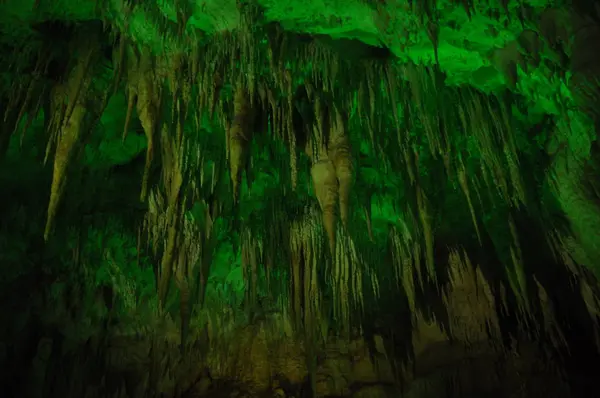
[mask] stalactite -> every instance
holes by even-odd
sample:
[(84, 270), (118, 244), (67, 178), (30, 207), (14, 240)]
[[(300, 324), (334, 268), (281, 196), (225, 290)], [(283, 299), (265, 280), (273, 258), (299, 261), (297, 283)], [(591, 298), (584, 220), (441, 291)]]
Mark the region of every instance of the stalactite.
[(258, 264), (260, 260), (261, 254), (260, 246), (256, 238), (253, 238), (251, 242), (250, 253), (250, 285), (250, 304), (251, 308), (255, 308), (257, 304), (258, 288)]
[(17, 129), (19, 122), (16, 111), (10, 103), (0, 102), (0, 106), (2, 106), (5, 110), (0, 116), (4, 116), (0, 120), (0, 159), (2, 159), (6, 153), (8, 149), (11, 137)]
[(568, 344), (556, 318), (555, 309), (551, 299), (550, 299), (546, 290), (536, 277), (534, 276), (534, 281), (536, 285), (538, 294), (538, 298), (542, 312), (542, 319), (544, 328), (547, 336), (549, 336), (555, 348), (568, 347)]
[(330, 91), (335, 94), (336, 88), (336, 84), (339, 72), (340, 67), (339, 62), (340, 64), (340, 57), (336, 54), (331, 56), (331, 59), (329, 64), (330, 70), (329, 77), (329, 81)]
[(59, 203), (64, 193), (67, 181), (67, 176), (68, 168), (81, 137), (82, 129), (82, 124), (86, 115), (86, 108), (82, 105), (76, 105), (75, 109), (72, 113), (68, 121), (62, 129), (58, 138), (54, 160), (53, 174), (49, 205), (48, 206), (47, 219), (44, 236), (47, 241), (51, 234)]
[[(45, 240), (49, 239), (53, 226), (59, 204), (64, 193), (68, 177), (68, 170), (75, 154), (78, 150), (82, 139), (87, 132), (85, 128), (89, 128), (94, 124), (85, 125), (85, 119), (94, 121), (101, 115), (103, 108), (102, 94), (90, 89), (91, 74), (99, 49), (95, 43), (86, 43), (87, 47), (68, 77), (64, 86), (56, 87), (53, 100), (55, 104), (52, 124), (55, 126), (54, 138), (56, 142), (51, 190), (44, 235)], [(63, 106), (65, 99), (69, 99), (67, 103)], [(94, 103), (90, 107), (88, 103)]]
[(274, 263), (274, 244), (273, 239), (271, 234), (268, 235), (270, 239), (266, 245), (265, 262), (264, 266), (265, 270), (266, 288), (268, 297), (271, 301), (272, 297), (272, 277), (271, 275), (273, 271)]
[(117, 37), (114, 38), (113, 43), (114, 48), (112, 58), (114, 74), (114, 78), (112, 88), (112, 95), (116, 94), (122, 80), (122, 74), (126, 69), (124, 64), (126, 63), (127, 55), (128, 39), (123, 35), (121, 35), (117, 38), (119, 43), (117, 48), (116, 43)]
[(176, 118), (177, 107), (178, 101), (181, 97), (181, 80), (185, 79), (181, 72), (181, 68), (183, 63), (182, 54), (178, 53), (174, 53), (169, 56), (167, 63), (166, 78), (170, 92), (171, 96), (171, 119), (175, 120)]
[(130, 89), (130, 96), (135, 95), (137, 113), (147, 140), (146, 157), (140, 197), (143, 202), (147, 197), (150, 168), (154, 159), (156, 131), (160, 123), (159, 118), (161, 110), (162, 94), (161, 90), (162, 80), (158, 75), (149, 53), (143, 51), (136, 69), (133, 73), (137, 75), (136, 79), (128, 80), (128, 84), (133, 85)]
[(285, 70), (285, 79), (287, 103), (286, 128), (289, 143), (290, 159), (291, 179), (292, 191), (296, 189), (298, 177), (297, 162), (296, 134), (294, 130), (293, 121), (293, 112), (294, 108), (293, 103), (293, 79), (289, 70)]
[(185, 250), (180, 250), (178, 259), (176, 264), (176, 280), (180, 295), (180, 316), (181, 320), (180, 331), (180, 347), (182, 354), (186, 346), (187, 339), (191, 314), (191, 303), (190, 280), (187, 269), (195, 264), (191, 263), (197, 259), (188, 258), (187, 254)]
[(349, 289), (351, 285), (350, 271), (351, 263), (350, 253), (347, 240), (344, 239), (341, 234), (337, 235), (338, 240), (336, 243), (332, 274), (333, 284), (336, 300), (334, 307), (334, 318), (339, 324), (343, 331), (348, 332), (348, 327), (350, 323), (350, 294)]
[(490, 285), (483, 275), (479, 266), (472, 264), (466, 251), (456, 248), (452, 248), (448, 260), (448, 283), (443, 294), (443, 300), (447, 309), (452, 337), (464, 344), (477, 344), (498, 338), (501, 334), (496, 301)]
[(124, 124), (122, 136), (122, 140), (125, 141), (128, 131), (131, 120), (131, 118), (136, 101), (137, 97), (135, 90), (131, 89), (131, 85), (127, 84), (126, 90), (127, 103), (127, 107)]
[(354, 181), (354, 169), (349, 139), (346, 130), (346, 125), (341, 112), (338, 107), (334, 105), (333, 114), (335, 118), (332, 124), (332, 129), (329, 135), (328, 154), (334, 166), (338, 184), (338, 189), (340, 212), (340, 217), (344, 227), (348, 228), (350, 192)]
[[(396, 73), (392, 69), (390, 65), (386, 65), (386, 79), (388, 91), (388, 95), (390, 99), (390, 105), (392, 108), (392, 113), (394, 120), (395, 124), (396, 134), (397, 140), (399, 147), (402, 147), (406, 138), (409, 135), (403, 135), (407, 132), (402, 131), (400, 121), (400, 117), (398, 111), (398, 106), (399, 104), (396, 96), (396, 92), (398, 88), (398, 84), (396, 80)], [(401, 90), (401, 95), (405, 95), (404, 90)]]
[(374, 242), (374, 238), (372, 222), (372, 211), (371, 209), (372, 205), (371, 201), (371, 197), (370, 195), (365, 206), (364, 207), (365, 221), (366, 219), (367, 229), (368, 235), (371, 242)]
[(209, 106), (208, 111), (211, 118), (213, 118), (220, 96), (224, 83), (223, 78), (218, 70), (215, 70), (212, 75), (210, 79), (205, 79), (205, 84), (208, 85), (208, 82), (212, 81), (211, 87), (209, 94), (208, 101)]
[(600, 293), (594, 283), (583, 276), (580, 281), (580, 293), (593, 324), (596, 345), (600, 351)]
[(250, 259), (251, 232), (247, 227), (241, 231), (240, 236), (240, 262), (242, 270), (242, 276), (245, 283), (244, 296), (244, 303), (252, 309), (251, 304), (251, 286), (250, 263)]
[(375, 80), (373, 68), (371, 64), (367, 64), (365, 70), (366, 68), (366, 81), (368, 100), (368, 105), (369, 103), (367, 122), (368, 127), (371, 138), (371, 142), (375, 151), (376, 148), (374, 128), (376, 109), (375, 110), (376, 103), (375, 84)]
[(265, 88), (268, 102), (271, 108), (271, 130), (274, 135), (280, 134), (280, 130), (277, 128), (278, 124), (278, 105), (273, 92), (269, 87)]
[(402, 148), (402, 154), (404, 162), (406, 167), (406, 171), (409, 177), (409, 180), (412, 186), (416, 183), (416, 174), (414, 168), (413, 159), (412, 161), (413, 156), (411, 153), (411, 149), (407, 146), (409, 145), (404, 145)]
[(459, 157), (459, 164), (457, 168), (458, 177), (459, 183), (466, 198), (474, 228), (476, 232), (478, 240), (480, 245), (482, 245), (481, 235), (479, 229), (476, 216), (475, 210), (473, 206), (467, 179), (467, 175), (465, 167), (461, 159)]
[(220, 216), (221, 210), (215, 205), (205, 202), (205, 223), (203, 231), (203, 240), (201, 249), (201, 254), (200, 271), (198, 277), (198, 283), (195, 288), (196, 298), (196, 304), (201, 308), (205, 301), (206, 289), (213, 262), (213, 256), (214, 250), (217, 244), (217, 234), (215, 233), (214, 220)]
[[(504, 163), (500, 158), (498, 154), (498, 147), (496, 144), (497, 139), (493, 135), (501, 135), (497, 140), (502, 140), (502, 127), (498, 121), (500, 119), (493, 113), (485, 112), (483, 106), (488, 100), (481, 101), (478, 95), (468, 92), (463, 95), (459, 115), (463, 128), (467, 131), (471, 131), (478, 149), (481, 155), (481, 168), (483, 177), (489, 189), (495, 189), (499, 194), (501, 198), (508, 202), (514, 203), (514, 199), (509, 188), (509, 182), (506, 177), (504, 170)], [(509, 163), (516, 163), (515, 155), (508, 154)], [(520, 185), (516, 185), (517, 193), (522, 192)], [(520, 177), (514, 182), (519, 184)], [(493, 176), (490, 180), (489, 173)], [(492, 109), (488, 103), (488, 109)]]
[(233, 198), (235, 202), (239, 202), (240, 188), (242, 172), (245, 167), (248, 160), (248, 152), (250, 140), (252, 139), (252, 111), (250, 108), (249, 99), (247, 94), (242, 86), (238, 85), (235, 92), (234, 105), (234, 119), (231, 124), (228, 134), (229, 148), (229, 162), (231, 177), (233, 188)]
[(511, 120), (510, 109), (509, 111), (510, 104), (506, 104), (504, 100), (499, 103), (499, 112), (492, 107), (492, 101), (486, 101), (487, 111), (491, 117), (491, 126), (501, 138), (503, 147), (502, 147), (509, 173), (509, 178), (515, 195), (511, 197), (511, 202), (517, 207), (521, 204), (525, 204), (525, 190), (519, 162), (519, 155), (513, 132), (514, 130)]
[(324, 130), (331, 124), (324, 118), (328, 117), (324, 110), (325, 105), (322, 104), (320, 96), (315, 93), (311, 85), (307, 84), (306, 88), (310, 99), (314, 101), (314, 107), (315, 121), (312, 127), (312, 134), (307, 138), (306, 142), (305, 151), (311, 161), (311, 177), (315, 194), (319, 203), (323, 217), (323, 222), (328, 238), (331, 255), (335, 254), (336, 231), (337, 217), (337, 204), (339, 193), (339, 183), (336, 174), (336, 168), (327, 151), (325, 140), (326, 134)]
[(329, 329), (326, 317), (322, 311), (322, 299), (323, 295), (318, 280), (318, 273), (317, 268), (322, 257), (322, 232), (319, 227), (318, 219), (319, 217), (318, 210), (313, 207), (306, 207), (300, 215), (290, 223), (290, 228), (291, 280), (292, 307), (295, 323), (304, 341), (306, 364), (313, 389), (316, 384), (316, 353), (327, 341)]
[[(29, 119), (30, 120), (37, 114), (37, 106), (33, 109), (31, 109), (34, 96), (39, 96), (38, 104), (42, 97), (39, 94), (40, 85), (41, 81), (40, 76), (43, 70), (47, 69), (47, 65), (42, 70), (42, 64), (43, 58), (40, 53), (37, 58), (34, 68), (34, 77), (30, 81), (26, 90), (25, 98), (22, 103), (14, 124), (14, 129), (16, 129), (26, 112), (29, 111)], [(10, 109), (6, 109), (5, 114), (5, 119), (6, 121), (6, 116)], [(28, 128), (23, 129), (22, 137), (27, 129)], [(12, 131), (9, 135), (14, 133), (15, 131)], [(29, 125), (31, 122), (28, 122)]]
[(508, 222), (513, 242), (510, 247), (510, 254), (512, 269), (509, 270), (509, 280), (514, 293), (517, 297), (523, 313), (529, 312), (530, 306), (528, 295), (527, 282), (524, 268), (523, 267), (523, 261), (521, 247), (520, 247), (518, 234), (512, 217), (510, 217)]
[(339, 188), (334, 165), (332, 161), (328, 158), (324, 158), (313, 162), (311, 169), (311, 175), (316, 196), (320, 205), (323, 216), (323, 222), (328, 238), (331, 255), (335, 254), (336, 231), (337, 215), (337, 202), (339, 194)]
[(437, 279), (434, 261), (434, 247), (433, 249), (434, 240), (433, 231), (431, 223), (431, 207), (429, 201), (422, 188), (417, 186), (417, 192), (416, 192), (419, 217), (420, 218), (423, 236), (425, 242), (426, 258), (425, 257), (429, 277), (435, 282)]
[(292, 300), (292, 312), (294, 319), (295, 326), (297, 329), (301, 327), (302, 323), (302, 290), (301, 269), (302, 265), (301, 261), (302, 255), (302, 243), (305, 238), (300, 223), (297, 221), (291, 225), (290, 238), (290, 272), (291, 276), (290, 283), (290, 292)]
[[(302, 258), (303, 260), (303, 268), (302, 272), (303, 276), (302, 287), (303, 292), (302, 296), (303, 300), (302, 304), (303, 312), (303, 316), (302, 316), (304, 332), (312, 338), (315, 325), (315, 319), (312, 317), (313, 313), (311, 300), (312, 302), (311, 292), (312, 282), (311, 278), (312, 272), (312, 256), (313, 254), (308, 242), (304, 243)], [(310, 239), (310, 236), (306, 236), (306, 239)], [(310, 341), (308, 345), (312, 345), (312, 341)]]
[[(206, 49), (202, 56), (203, 59), (198, 59), (198, 71), (195, 76), (197, 85), (197, 105), (198, 119), (201, 121), (209, 109), (209, 95), (213, 87), (213, 81), (208, 79), (209, 67), (209, 63), (203, 58), (211, 55)], [(209, 111), (208, 114), (212, 119), (213, 116)]]
[[(418, 112), (427, 140), (429, 147), (429, 151), (435, 159), (440, 150), (439, 135), (438, 129), (437, 116), (436, 112), (431, 112), (426, 100), (427, 96), (426, 94), (435, 92), (435, 86), (430, 85), (431, 77), (426, 69), (422, 68), (418, 68), (414, 65), (409, 65), (405, 67), (405, 74), (410, 83), (412, 98), (405, 98), (405, 105), (410, 110), (414, 109)], [(411, 100), (414, 105), (409, 105), (409, 101)]]
[(415, 267), (419, 266), (412, 254), (411, 247), (413, 243), (412, 238), (406, 229), (400, 230), (395, 227), (391, 227), (389, 231), (390, 248), (396, 281), (397, 284), (401, 284), (406, 294), (411, 314), (416, 314), (416, 301), (415, 278), (414, 273)]
[(175, 261), (178, 257), (178, 251), (180, 247), (180, 229), (182, 218), (181, 190), (183, 183), (183, 170), (184, 142), (176, 139), (167, 126), (163, 125), (160, 139), (163, 163), (163, 185), (165, 192), (165, 199), (154, 198), (153, 202), (155, 206), (160, 205), (157, 209), (153, 210), (154, 213), (164, 212), (165, 218), (163, 229), (167, 230), (162, 234), (164, 249), (162, 255), (158, 280), (158, 291), (159, 303), (163, 309), (168, 294)]
[(320, 327), (319, 323), (322, 317), (321, 308), (322, 293), (318, 281), (318, 269), (323, 248), (321, 243), (322, 239), (321, 231), (316, 227), (318, 218), (318, 213), (311, 208), (304, 217), (302, 223), (302, 236), (304, 237), (302, 251), (302, 255), (304, 262), (304, 311), (305, 329), (315, 338), (320, 337), (325, 338), (329, 330), (318, 330)]
[[(28, 116), (22, 130), (20, 138), (20, 146), (22, 147), (23, 145), (25, 134), (29, 129), (34, 121), (43, 105), (47, 100), (46, 88), (41, 88), (42, 92), (37, 94), (38, 98), (33, 107), (29, 104), (29, 109)], [(2, 156), (3, 151), (2, 148), (2, 139), (0, 136), (0, 159)], [(17, 117), (17, 124), (21, 119), (21, 117)], [(16, 123), (14, 127), (16, 129), (17, 125)]]

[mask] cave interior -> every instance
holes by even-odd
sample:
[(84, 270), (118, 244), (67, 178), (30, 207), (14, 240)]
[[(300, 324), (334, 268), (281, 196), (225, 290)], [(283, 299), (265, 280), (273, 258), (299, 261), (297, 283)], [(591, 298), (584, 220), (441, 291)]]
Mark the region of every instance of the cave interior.
[(593, 397), (600, 368), (600, 6), (589, 0), (4, 0), (0, 4), (0, 369), (0, 396), (10, 398), (162, 398), (229, 397), (296, 398)]

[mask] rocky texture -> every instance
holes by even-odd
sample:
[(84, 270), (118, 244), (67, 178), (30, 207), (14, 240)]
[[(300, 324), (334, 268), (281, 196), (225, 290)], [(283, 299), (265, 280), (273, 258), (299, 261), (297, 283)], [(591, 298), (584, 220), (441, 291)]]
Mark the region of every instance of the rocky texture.
[(118, 397), (207, 396), (363, 397), (408, 396), (577, 397), (592, 391), (599, 346), (600, 194), (598, 162), (598, 63), (594, 44), (600, 36), (600, 8), (590, 2), (578, 0), (566, 5), (551, 1), (213, 1), (83, 1), (5, 0), (0, 3), (0, 45), (5, 58), (0, 65), (0, 184), (5, 202), (0, 208), (1, 303), (0, 362), (8, 371), (0, 375), (5, 396)]

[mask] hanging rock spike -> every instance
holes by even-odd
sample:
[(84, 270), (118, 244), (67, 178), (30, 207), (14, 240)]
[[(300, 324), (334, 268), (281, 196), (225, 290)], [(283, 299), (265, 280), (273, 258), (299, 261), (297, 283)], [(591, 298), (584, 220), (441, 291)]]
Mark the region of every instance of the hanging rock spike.
[(354, 180), (354, 169), (351, 150), (345, 124), (342, 114), (337, 105), (333, 105), (333, 109), (334, 119), (332, 125), (332, 130), (329, 134), (330, 139), (328, 145), (329, 157), (332, 161), (335, 168), (335, 172), (338, 183), (339, 194), (340, 217), (344, 227), (348, 228), (350, 192), (352, 188)]
[[(44, 240), (48, 240), (51, 234), (59, 205), (67, 184), (69, 167), (80, 144), (86, 127), (84, 123), (87, 112), (92, 113), (92, 119), (98, 118), (104, 109), (87, 109), (85, 105), (90, 102), (90, 98), (98, 94), (89, 90), (90, 78), (89, 74), (94, 63), (99, 50), (94, 40), (94, 36), (90, 35), (92, 42), (81, 44), (85, 54), (80, 58), (69, 75), (64, 87), (57, 88), (54, 92), (54, 102), (59, 107), (54, 107), (55, 112), (61, 112), (61, 117), (56, 117), (57, 126), (56, 147), (50, 196), (44, 233)], [(63, 115), (61, 105), (67, 97), (69, 99), (65, 113)]]
[(247, 94), (242, 85), (237, 85), (234, 97), (234, 119), (231, 124), (228, 134), (229, 150), (229, 163), (233, 193), (233, 199), (236, 204), (239, 200), (242, 172), (246, 165), (248, 158), (248, 150), (250, 141), (252, 137), (252, 112), (250, 108), (249, 99)]

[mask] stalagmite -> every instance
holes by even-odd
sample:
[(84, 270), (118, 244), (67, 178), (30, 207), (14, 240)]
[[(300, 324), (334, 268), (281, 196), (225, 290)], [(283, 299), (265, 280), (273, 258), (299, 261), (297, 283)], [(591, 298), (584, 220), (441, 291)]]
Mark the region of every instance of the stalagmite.
[(236, 203), (239, 199), (239, 193), (242, 174), (247, 162), (249, 144), (252, 137), (252, 113), (250, 106), (248, 95), (242, 86), (238, 85), (235, 92), (234, 103), (234, 119), (231, 124), (228, 134), (229, 152), (229, 162), (233, 192), (233, 198)]

